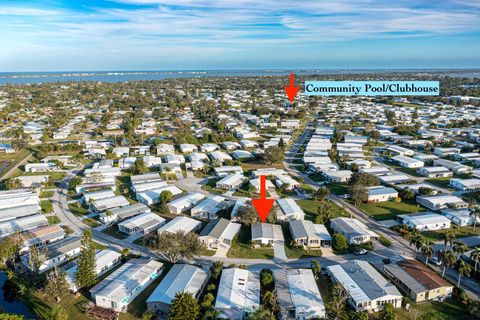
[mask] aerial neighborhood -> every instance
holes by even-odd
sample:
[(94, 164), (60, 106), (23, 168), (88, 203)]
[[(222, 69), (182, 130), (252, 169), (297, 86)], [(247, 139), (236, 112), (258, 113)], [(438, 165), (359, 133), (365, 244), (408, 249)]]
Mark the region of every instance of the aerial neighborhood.
[[(253, 77), (168, 79), (157, 81), (52, 83), (0, 86), (0, 248), (1, 268), (21, 302), (27, 294), (36, 319), (229, 319), (233, 320), (282, 319), (480, 319), (480, 94), (473, 79), (441, 77), (441, 82), (446, 88), (439, 97), (310, 97), (300, 92), (293, 104), (284, 98), (282, 77)], [(274, 203), (265, 221), (261, 221), (251, 200), (261, 198), (263, 191)], [(458, 95), (457, 86), (470, 87)], [(409, 73), (408, 77), (435, 77)], [(64, 314), (64, 318), (52, 317), (53, 312)]]

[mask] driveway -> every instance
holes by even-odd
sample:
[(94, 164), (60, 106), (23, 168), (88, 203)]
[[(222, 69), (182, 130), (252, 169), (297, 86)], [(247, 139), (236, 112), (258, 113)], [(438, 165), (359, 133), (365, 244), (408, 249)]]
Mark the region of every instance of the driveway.
[(275, 240), (273, 244), (274, 253), (274, 257), (278, 259), (286, 260), (287, 258), (285, 251), (284, 241), (280, 240)]

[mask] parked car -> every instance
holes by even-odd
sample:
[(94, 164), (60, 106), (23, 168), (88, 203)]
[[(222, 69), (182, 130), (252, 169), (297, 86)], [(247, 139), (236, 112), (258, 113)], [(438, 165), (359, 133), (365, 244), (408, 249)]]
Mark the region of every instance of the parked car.
[(361, 248), (357, 248), (355, 249), (354, 249), (353, 253), (356, 255), (364, 255), (368, 253), (369, 252), (365, 249)]
[(442, 263), (440, 259), (436, 256), (433, 256), (433, 257), (429, 259), (429, 262), (435, 265), (440, 266)]

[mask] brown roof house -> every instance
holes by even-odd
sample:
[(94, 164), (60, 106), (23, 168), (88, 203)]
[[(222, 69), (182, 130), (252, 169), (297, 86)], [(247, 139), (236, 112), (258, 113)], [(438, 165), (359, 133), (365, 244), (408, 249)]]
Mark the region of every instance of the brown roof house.
[(406, 260), (393, 264), (385, 265), (384, 268), (385, 272), (400, 289), (404, 291), (409, 298), (416, 302), (419, 302), (431, 300), (442, 300), (452, 295), (453, 285), (442, 278), (423, 264), (416, 260)]

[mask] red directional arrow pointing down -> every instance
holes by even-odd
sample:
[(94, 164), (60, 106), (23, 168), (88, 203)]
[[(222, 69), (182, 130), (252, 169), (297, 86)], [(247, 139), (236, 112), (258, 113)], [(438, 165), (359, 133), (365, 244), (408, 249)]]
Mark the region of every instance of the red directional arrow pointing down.
[(267, 217), (274, 202), (274, 199), (267, 199), (266, 196), (266, 179), (264, 175), (260, 175), (260, 198), (258, 199), (252, 199), (252, 203), (256, 210), (258, 215), (259, 215), (261, 222), (264, 223)]
[(289, 86), (285, 86), (284, 89), (289, 99), (290, 103), (293, 103), (294, 100), (296, 95), (299, 90), (299, 87), (295, 86), (294, 83), (294, 74), (292, 73), (290, 73), (290, 84)]

